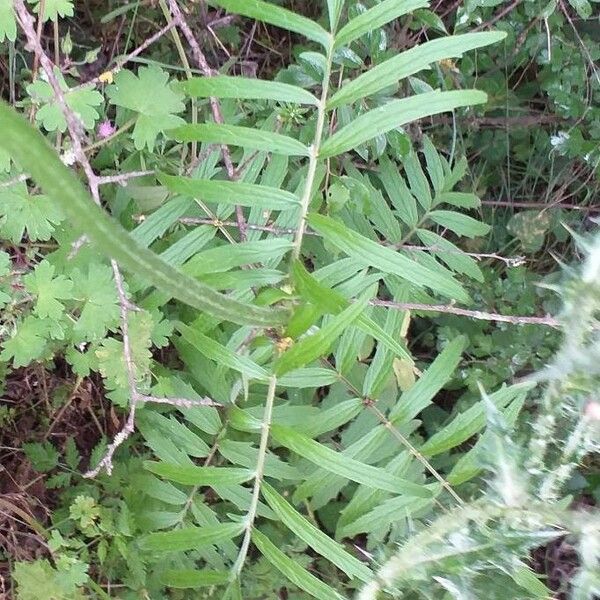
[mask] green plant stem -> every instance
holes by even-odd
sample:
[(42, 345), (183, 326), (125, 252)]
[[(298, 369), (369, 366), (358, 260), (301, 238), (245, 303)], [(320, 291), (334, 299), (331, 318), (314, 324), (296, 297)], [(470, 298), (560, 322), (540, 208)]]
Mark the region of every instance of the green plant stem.
[(232, 568), (231, 579), (234, 580), (238, 578), (243, 568), (248, 553), (255, 519), (257, 514), (261, 485), (263, 479), (271, 424), (277, 379), (274, 375), (269, 378), (269, 384), (263, 416), (261, 434), (252, 495), (250, 506), (246, 518), (246, 527), (241, 547), (237, 558)]
[[(186, 75), (186, 79), (191, 79), (193, 74), (177, 29), (174, 28), (170, 31), (172, 36)], [(191, 98), (191, 116), (192, 124), (196, 124), (198, 121), (198, 106), (196, 98)], [(168, 24), (171, 20), (171, 14), (165, 0), (159, 0), (159, 4)], [(190, 146), (191, 154), (191, 162), (193, 163), (197, 156), (197, 142), (193, 141)]]
[(294, 260), (299, 258), (306, 226), (306, 218), (312, 194), (318, 163), (323, 134), (325, 127), (327, 98), (328, 100), (333, 53), (333, 38), (332, 36), (327, 53), (324, 77), (323, 78), (322, 91), (317, 110), (317, 118), (315, 134), (312, 145), (305, 185), (301, 201), (300, 217), (294, 241), (292, 256)]

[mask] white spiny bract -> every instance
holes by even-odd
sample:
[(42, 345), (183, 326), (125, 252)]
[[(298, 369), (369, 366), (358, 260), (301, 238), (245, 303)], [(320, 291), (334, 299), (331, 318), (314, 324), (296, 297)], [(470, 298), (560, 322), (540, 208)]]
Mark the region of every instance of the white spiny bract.
[[(566, 300), (563, 316), (565, 324), (578, 322), (575, 328), (565, 327), (563, 346), (550, 366), (536, 378), (547, 385), (538, 404), (539, 414), (531, 426), (527, 461), (520, 463), (518, 446), (507, 430), (501, 416), (484, 393), (484, 397), (488, 410), (488, 429), (491, 434), (485, 456), (486, 467), (490, 470), (489, 489), (478, 501), (456, 509), (451, 516), (440, 517), (413, 539), (407, 538), (396, 554), (380, 567), (374, 580), (364, 587), (358, 596), (358, 600), (375, 600), (385, 588), (403, 590), (407, 584), (413, 589), (423, 580), (423, 571), (414, 567), (429, 555), (430, 582), (435, 581), (456, 597), (459, 587), (444, 575), (454, 573), (455, 564), (446, 564), (439, 550), (440, 542), (445, 537), (445, 549), (457, 552), (456, 559), (468, 572), (511, 573), (514, 565), (515, 552), (525, 552), (560, 535), (569, 534), (576, 539), (580, 558), (580, 568), (572, 583), (572, 599), (589, 600), (600, 592), (600, 517), (597, 510), (569, 508), (560, 502), (565, 492), (564, 487), (579, 464), (589, 453), (597, 451), (600, 428), (588, 407), (599, 400), (598, 384), (600, 377), (597, 365), (591, 369), (583, 357), (593, 351), (597, 352), (599, 343), (596, 333), (600, 324), (596, 317), (600, 308), (598, 281), (600, 274), (600, 236), (586, 247), (589, 253), (578, 275), (572, 272), (564, 286)], [(585, 308), (570, 302), (574, 290), (585, 299)], [(481, 553), (474, 552), (483, 539), (487, 540)], [(432, 583), (418, 587), (425, 593)], [(515, 546), (520, 537), (523, 543)], [(418, 539), (418, 550), (413, 546)]]

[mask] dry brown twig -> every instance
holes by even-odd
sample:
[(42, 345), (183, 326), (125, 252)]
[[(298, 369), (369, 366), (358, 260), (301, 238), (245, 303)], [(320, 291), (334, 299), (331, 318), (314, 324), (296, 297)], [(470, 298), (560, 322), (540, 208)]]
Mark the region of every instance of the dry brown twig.
[[(495, 253), (477, 253), (467, 252), (457, 249), (454, 253), (463, 255), (467, 255), (478, 261), (487, 259), (496, 260), (503, 262), (509, 267), (514, 267), (519, 266), (525, 262), (524, 256), (505, 257)], [(193, 225), (210, 225), (220, 228), (237, 226), (236, 222), (207, 218), (183, 217), (177, 220), (182, 224)], [(289, 235), (296, 235), (296, 228), (285, 228), (269, 225), (263, 225), (248, 223), (246, 225), (248, 230), (260, 231), (278, 236)], [(401, 248), (408, 251), (442, 251), (445, 253), (452, 253), (454, 252), (435, 246), (423, 246), (400, 244), (402, 245), (383, 243), (381, 244), (396, 248)], [(320, 235), (311, 230), (307, 229), (304, 235), (315, 236)]]
[[(532, 317), (513, 315), (505, 315), (484, 311), (464, 309), (457, 307), (452, 304), (444, 305), (432, 305), (417, 303), (398, 303), (382, 300), (372, 300), (371, 304), (398, 310), (411, 310), (425, 312), (436, 312), (459, 315), (479, 320), (517, 324), (536, 324), (560, 329), (560, 321), (551, 316), (537, 317)], [(505, 257), (492, 253), (464, 253), (478, 260), (490, 259), (502, 261), (509, 267), (519, 266), (524, 261), (524, 257)], [(200, 218), (184, 218), (178, 220), (185, 224), (203, 224), (218, 227), (236, 226), (235, 222)], [(276, 235), (294, 235), (297, 230), (265, 225), (246, 224), (248, 229), (262, 231)], [(402, 248), (409, 251), (435, 250), (435, 247), (403, 245)], [(313, 231), (307, 230), (305, 235), (318, 235)]]
[(104, 73), (74, 88), (77, 89), (88, 86), (91, 84), (101, 83), (105, 82), (103, 76), (108, 72), (115, 74), (128, 62), (135, 58), (151, 45), (179, 24), (176, 18), (174, 19), (150, 37), (146, 39), (143, 43), (130, 53), (116, 60), (115, 66), (114, 66)]
[(123, 351), (128, 381), (130, 399), (128, 416), (122, 428), (115, 436), (112, 442), (108, 447), (102, 459), (95, 468), (87, 471), (83, 476), (87, 478), (95, 477), (104, 469), (109, 476), (112, 472), (113, 466), (112, 460), (115, 452), (135, 431), (135, 415), (140, 402), (146, 402), (165, 403), (177, 406), (184, 406), (189, 408), (200, 405), (216, 405), (208, 399), (195, 401), (175, 398), (171, 399), (144, 395), (138, 392), (135, 374), (135, 366), (132, 354), (129, 332), (128, 313), (137, 309), (130, 304), (125, 291), (122, 276), (115, 261), (111, 261), (118, 295), (121, 315), (121, 330), (123, 341)]
[(442, 305), (433, 305), (418, 303), (401, 303), (384, 300), (375, 299), (370, 301), (370, 305), (386, 307), (397, 310), (410, 310), (418, 312), (436, 312), (461, 316), (465, 316), (473, 319), (496, 322), (502, 322), (520, 325), (531, 324), (541, 325), (556, 328), (560, 328), (561, 324), (559, 320), (552, 316), (536, 317), (505, 315), (476, 310), (462, 309), (452, 304)]
[[(84, 477), (90, 478), (96, 476), (104, 469), (110, 475), (113, 468), (112, 460), (115, 452), (121, 444), (129, 438), (135, 429), (135, 413), (140, 402), (150, 402), (168, 404), (180, 407), (192, 407), (202, 405), (216, 405), (209, 399), (196, 400), (161, 398), (141, 394), (137, 388), (135, 369), (129, 334), (128, 313), (138, 309), (130, 302), (124, 289), (123, 279), (117, 261), (111, 260), (115, 283), (119, 299), (124, 360), (128, 381), (130, 399), (129, 404), (129, 413), (123, 428), (115, 436), (104, 456), (95, 468), (85, 473)], [(95, 203), (101, 205), (99, 186), (103, 183), (125, 181), (129, 174), (105, 178), (96, 175), (85, 153), (82, 141), (84, 130), (77, 116), (68, 105), (54, 70), (55, 66), (45, 52), (35, 32), (33, 19), (22, 0), (14, 0), (14, 7), (19, 24), (27, 39), (28, 45), (35, 53), (53, 91), (54, 97), (64, 116), (71, 139), (74, 157), (81, 166), (86, 176), (90, 192)]]

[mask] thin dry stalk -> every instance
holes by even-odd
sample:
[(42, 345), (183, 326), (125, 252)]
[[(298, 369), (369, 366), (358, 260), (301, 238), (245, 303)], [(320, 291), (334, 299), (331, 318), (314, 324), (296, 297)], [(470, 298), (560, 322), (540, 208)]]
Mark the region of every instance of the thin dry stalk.
[[(174, 19), (178, 22), (178, 26), (189, 44), (194, 60), (203, 74), (207, 77), (211, 77), (216, 74), (209, 65), (176, 0), (168, 0), (169, 8)], [(228, 179), (234, 181), (238, 179), (238, 175), (232, 161), (229, 149), (225, 144), (221, 148), (222, 156)], [(246, 225), (242, 207), (238, 205), (236, 207), (236, 217), (241, 241), (246, 240)], [(217, 98), (211, 97), (209, 100), (213, 117), (216, 123), (220, 124), (224, 123), (220, 104)]]

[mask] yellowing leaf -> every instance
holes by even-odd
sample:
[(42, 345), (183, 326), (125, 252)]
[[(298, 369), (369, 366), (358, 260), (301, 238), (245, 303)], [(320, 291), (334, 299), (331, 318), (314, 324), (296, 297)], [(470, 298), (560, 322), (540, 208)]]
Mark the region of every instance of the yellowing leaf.
[(402, 359), (394, 358), (392, 365), (398, 386), (403, 393), (408, 390), (415, 384), (415, 377), (413, 365), (407, 361)]

